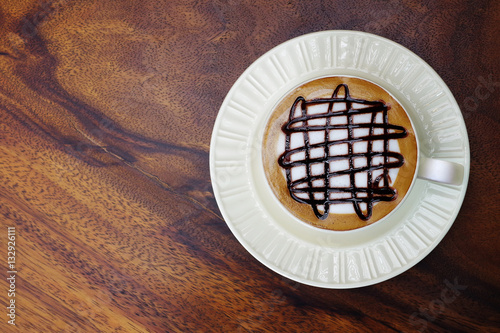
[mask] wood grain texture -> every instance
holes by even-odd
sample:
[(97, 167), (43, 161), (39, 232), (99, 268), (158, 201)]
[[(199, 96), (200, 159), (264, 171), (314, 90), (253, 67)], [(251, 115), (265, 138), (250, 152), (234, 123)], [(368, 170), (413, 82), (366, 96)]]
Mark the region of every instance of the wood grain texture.
[[(304, 332), (389, 332), (394, 331), (491, 332), (500, 331), (500, 261), (498, 239), (500, 128), (500, 3), (496, 1), (317, 1), (154, 1), (130, 1), (10, 0), (0, 3), (0, 254), (0, 304), (0, 331), (27, 332)], [(305, 33), (331, 29), (350, 29), (375, 33), (401, 43), (427, 61), (444, 80), (460, 104), (468, 130), (471, 149), (471, 174), (467, 196), (456, 222), (439, 246), (419, 264), (398, 277), (373, 286), (350, 290), (324, 290), (289, 281), (268, 270), (247, 253), (229, 231), (218, 210), (211, 188), (208, 163), (210, 136), (219, 107), (229, 89), (246, 67), (275, 45)], [(16, 326), (7, 323), (7, 230), (8, 226), (16, 226)], [(450, 293), (450, 283), (462, 288)]]

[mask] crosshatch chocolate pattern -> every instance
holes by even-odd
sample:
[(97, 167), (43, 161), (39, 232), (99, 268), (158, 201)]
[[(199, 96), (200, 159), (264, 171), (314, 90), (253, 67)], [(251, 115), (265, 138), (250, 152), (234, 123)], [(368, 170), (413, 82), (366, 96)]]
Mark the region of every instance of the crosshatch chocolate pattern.
[[(270, 189), (283, 209), (301, 221), (318, 228), (341, 231), (361, 228), (379, 221), (393, 211), (405, 197), (413, 182), (417, 163), (418, 148), (414, 129), (408, 115), (400, 103), (382, 87), (365, 79), (343, 76), (328, 76), (305, 82), (292, 89), (277, 102), (265, 123), (262, 141), (262, 166)], [(368, 144), (372, 145), (369, 153)]]
[[(282, 127), (286, 135), (285, 144), (285, 151), (279, 158), (279, 165), (285, 169), (288, 189), (293, 200), (311, 205), (316, 217), (322, 220), (328, 217), (331, 204), (351, 203), (358, 217), (363, 220), (370, 220), (374, 203), (381, 201), (393, 201), (397, 196), (397, 190), (390, 186), (389, 169), (401, 167), (404, 163), (404, 156), (398, 152), (389, 150), (389, 140), (407, 137), (407, 131), (404, 127), (388, 123), (388, 107), (380, 101), (370, 101), (350, 97), (347, 84), (339, 84), (335, 89), (331, 98), (321, 98), (308, 101), (300, 95), (296, 100), (290, 110), (289, 121)], [(305, 176), (298, 179), (292, 179), (292, 169), (305, 166)], [(291, 137), (298, 134), (302, 136), (302, 145), (296, 148), (291, 148)], [(336, 176), (349, 176), (349, 186), (341, 186), (335, 181)], [(311, 144), (309, 137), (314, 132), (322, 133), (322, 142)], [(309, 113), (310, 106), (327, 106), (326, 113)], [(335, 146), (347, 144), (347, 154), (336, 154)], [(340, 130), (345, 130), (347, 137), (334, 137), (331, 133)], [(357, 151), (353, 148), (355, 143), (365, 143), (365, 151)], [(370, 122), (356, 122), (360, 115), (369, 115)], [(374, 143), (377, 139), (381, 142), (381, 150), (374, 149)], [(315, 149), (323, 150), (316, 158), (310, 153)], [(336, 162), (344, 162), (345, 167), (340, 168), (332, 166)], [(356, 129), (366, 129), (366, 135), (356, 134)], [(355, 160), (360, 158), (364, 161), (360, 166), (355, 164)], [(357, 178), (366, 179), (366, 183), (360, 184)], [(344, 97), (339, 97), (340, 89), (344, 89)], [(321, 171), (315, 173), (313, 167)]]

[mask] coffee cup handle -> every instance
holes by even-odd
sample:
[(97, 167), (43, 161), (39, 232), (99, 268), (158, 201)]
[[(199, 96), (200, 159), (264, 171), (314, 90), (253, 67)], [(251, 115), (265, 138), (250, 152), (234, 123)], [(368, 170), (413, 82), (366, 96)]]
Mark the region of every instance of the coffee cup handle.
[(463, 165), (447, 161), (421, 156), (419, 169), (417, 175), (418, 178), (424, 179), (447, 184), (456, 185), (461, 185), (463, 181), (464, 175), (464, 169)]

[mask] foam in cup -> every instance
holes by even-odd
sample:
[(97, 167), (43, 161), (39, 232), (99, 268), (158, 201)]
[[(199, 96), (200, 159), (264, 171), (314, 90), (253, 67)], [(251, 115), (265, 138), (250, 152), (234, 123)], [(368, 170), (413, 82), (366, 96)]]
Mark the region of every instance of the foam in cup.
[[(381, 88), (363, 79), (335, 77), (318, 80), (298, 88), (283, 100), (269, 123), (264, 147), (274, 147), (274, 153), (265, 148), (264, 161), (269, 168), (266, 173), (274, 192), (283, 203), (307, 222), (320, 227), (336, 230), (343, 230), (363, 226), (354, 216), (368, 224), (387, 214), (395, 205), (386, 206), (387, 202), (398, 201), (398, 194), (405, 194), (413, 178), (416, 156), (416, 143), (410, 121), (401, 106)], [(297, 203), (308, 205), (314, 213), (316, 221), (303, 212), (304, 208), (293, 203), (285, 195), (287, 189), (290, 198)], [(356, 92), (356, 96), (349, 94), (351, 85)], [(376, 218), (372, 219), (373, 209), (381, 211), (375, 214)], [(271, 128), (280, 129), (277, 135)], [(399, 176), (401, 167), (404, 171), (403, 176)], [(278, 166), (270, 161), (271, 155)], [(284, 181), (280, 180), (280, 172), (284, 177)], [(378, 210), (379, 205), (386, 207)], [(406, 154), (410, 161), (406, 163)]]

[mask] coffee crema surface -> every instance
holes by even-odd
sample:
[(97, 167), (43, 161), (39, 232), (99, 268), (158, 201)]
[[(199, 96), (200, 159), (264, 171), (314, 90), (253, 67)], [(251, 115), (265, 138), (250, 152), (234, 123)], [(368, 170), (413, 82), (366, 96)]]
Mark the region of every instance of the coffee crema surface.
[(417, 160), (418, 151), (414, 130), (405, 110), (388, 92), (374, 83), (359, 78), (335, 76), (317, 79), (306, 83), (294, 89), (277, 104), (266, 125), (263, 143), (263, 160), (266, 176), (274, 194), (287, 210), (299, 219), (316, 227), (333, 230), (350, 230), (360, 228), (378, 221), (395, 209), (407, 193), (413, 181)]

